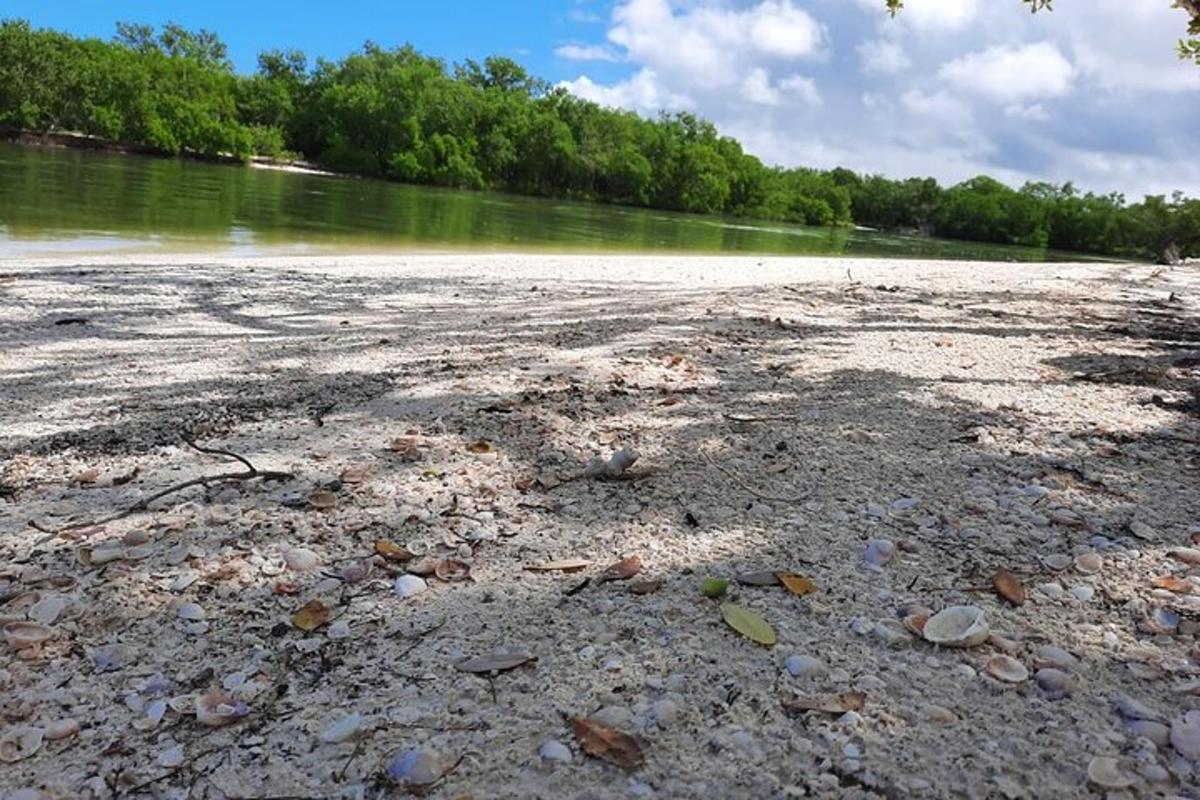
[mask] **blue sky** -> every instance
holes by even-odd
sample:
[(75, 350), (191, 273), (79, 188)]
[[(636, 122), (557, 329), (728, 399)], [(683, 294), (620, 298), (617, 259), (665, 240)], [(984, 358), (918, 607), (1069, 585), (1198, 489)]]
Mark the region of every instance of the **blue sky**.
[(159, 23), (170, 20), (219, 32), (240, 69), (252, 69), (258, 50), (294, 45), (314, 56), (338, 57), (370, 39), (384, 45), (411, 44), (451, 62), (498, 53), (518, 59), (535, 73), (588, 98), (652, 115), (662, 108), (691, 110), (707, 117), (770, 163), (828, 167), (838, 165), (896, 176), (931, 174), (948, 183), (985, 172), (1016, 184), (1028, 179), (1075, 180), (1082, 187), (1137, 195), (1181, 189), (1200, 196), (1200, 163), (1193, 157), (1200, 124), (1200, 68), (1178, 62), (1172, 51), (1187, 19), (1166, 0), (1059, 0), (1054, 13), (1031, 16), (1014, 0), (909, 0), (902, 18), (891, 20), (882, 12), (883, 0), (563, 0), (400, 2), (349, 0), (320, 6), (275, 0), (186, 2), (162, 0), (46, 0), (38, 4), (0, 0), (0, 16), (26, 17), (36, 25), (107, 38), (118, 20)]

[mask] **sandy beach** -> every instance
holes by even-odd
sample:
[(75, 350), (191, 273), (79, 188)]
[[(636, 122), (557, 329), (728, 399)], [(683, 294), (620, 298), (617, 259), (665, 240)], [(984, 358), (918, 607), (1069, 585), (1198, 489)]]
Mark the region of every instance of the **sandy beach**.
[[(376, 798), (416, 789), (443, 798), (1066, 798), (1200, 795), (1200, 496), (1200, 269), (1140, 265), (462, 254), (232, 258), (205, 255), (0, 258), (0, 606), (6, 640), (0, 658), (0, 788), (11, 798)], [(965, 647), (934, 646), (921, 631), (932, 615), (964, 606), (984, 636)], [(758, 645), (725, 623), (729, 604), (762, 618), (778, 642)], [(586, 466), (627, 447), (639, 457), (622, 475), (588, 477)], [(1003, 599), (992, 586), (999, 569), (1024, 586), (1024, 603)], [(628, 737), (599, 742), (576, 734), (584, 717)], [(772, 584), (777, 573), (811, 579), (814, 593)], [(700, 592), (707, 578), (730, 579), (719, 601)], [(568, 559), (588, 562), (578, 569), (528, 569)], [(188, 481), (223, 473), (147, 503), (145, 499)]]

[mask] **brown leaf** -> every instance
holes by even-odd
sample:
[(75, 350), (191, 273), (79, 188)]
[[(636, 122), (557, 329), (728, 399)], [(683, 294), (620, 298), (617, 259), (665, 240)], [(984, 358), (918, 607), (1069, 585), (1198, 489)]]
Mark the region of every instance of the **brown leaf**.
[(1190, 594), (1193, 590), (1193, 584), (1189, 581), (1173, 576), (1163, 576), (1153, 579), (1152, 584), (1155, 588), (1164, 589), (1171, 592), (1179, 594)]
[(273, 588), (273, 593), (279, 595), (295, 595), (300, 593), (302, 587), (299, 583), (287, 581), (280, 581), (275, 584)]
[(630, 584), (628, 590), (631, 594), (640, 595), (648, 595), (658, 592), (664, 585), (664, 581), (660, 579), (641, 579)]
[(642, 564), (639, 557), (633, 556), (624, 559), (608, 567), (597, 579), (597, 583), (601, 583), (618, 580), (627, 580), (640, 572), (642, 568)]
[(398, 455), (403, 460), (409, 462), (414, 462), (422, 460), (422, 455), (416, 438), (411, 436), (405, 436), (393, 440), (389, 445), (390, 449)]
[(337, 495), (330, 491), (324, 490), (318, 490), (309, 495), (308, 501), (309, 507), (318, 511), (327, 511), (336, 508), (338, 504), (338, 499)]
[(535, 483), (535, 479), (525, 477), (527, 478), (519, 478), (514, 480), (513, 483), (514, 488), (523, 493), (526, 493), (532, 489)]
[(495, 453), (495, 447), (493, 443), (487, 440), (479, 440), (466, 445), (467, 452), (477, 455), (486, 455)]
[(315, 630), (330, 622), (332, 611), (318, 600), (312, 600), (299, 609), (292, 617), (292, 622), (294, 626), (301, 630), (308, 632)]
[(413, 559), (414, 555), (404, 547), (395, 544), (387, 540), (379, 539), (374, 542), (374, 552), (389, 561), (402, 562), (406, 562)]
[(784, 708), (791, 711), (814, 711), (832, 714), (841, 714), (851, 711), (860, 712), (865, 706), (866, 695), (858, 692), (850, 692), (838, 694), (826, 694), (795, 698), (783, 702)]
[(1024, 604), (1026, 599), (1026, 591), (1019, 579), (1012, 573), (1005, 569), (1000, 569), (993, 575), (993, 585), (997, 594), (1016, 607)]
[(567, 573), (577, 572), (589, 566), (592, 562), (585, 559), (563, 559), (525, 567), (526, 571), (542, 572), (559, 571)]
[(641, 743), (635, 738), (617, 730), (597, 720), (586, 718), (575, 718), (570, 720), (573, 733), (583, 751), (587, 754), (607, 761), (627, 770), (635, 770), (643, 765), (645, 759)]
[(776, 574), (778, 579), (792, 594), (802, 597), (817, 592), (818, 588), (817, 584), (809, 578), (793, 574), (780, 572)]
[(437, 562), (434, 568), (434, 574), (440, 580), (447, 582), (465, 581), (470, 579), (471, 565), (458, 559), (448, 558)]

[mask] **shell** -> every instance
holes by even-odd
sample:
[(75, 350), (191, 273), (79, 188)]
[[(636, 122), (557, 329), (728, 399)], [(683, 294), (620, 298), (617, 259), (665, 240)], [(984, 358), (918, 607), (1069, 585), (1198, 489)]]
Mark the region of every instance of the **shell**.
[(869, 539), (864, 553), (863, 559), (865, 563), (876, 566), (883, 566), (890, 562), (896, 553), (896, 546), (892, 541), (884, 539)]
[(321, 733), (320, 740), (325, 743), (339, 743), (355, 737), (363, 728), (364, 718), (360, 714), (352, 713), (330, 726)]
[(206, 618), (206, 614), (203, 608), (199, 605), (195, 603), (183, 603), (177, 609), (177, 614), (180, 619), (187, 621), (201, 621)]
[(989, 629), (982, 609), (969, 606), (953, 606), (943, 610), (929, 619), (924, 627), (922, 635), (927, 641), (941, 646), (965, 648), (977, 646), (986, 640), (989, 634)]
[(29, 727), (10, 728), (0, 739), (0, 761), (11, 763), (30, 757), (41, 749), (44, 739), (44, 734), (41, 729)]
[(44, 728), (44, 738), (48, 740), (55, 740), (64, 739), (79, 733), (81, 727), (78, 721), (74, 719), (69, 718), (58, 720), (46, 724)]
[(8, 644), (18, 649), (22, 649), (39, 645), (53, 637), (54, 631), (46, 626), (36, 623), (19, 621), (6, 624), (3, 628), (3, 635)]
[(393, 586), (393, 590), (396, 595), (402, 598), (409, 598), (426, 591), (427, 585), (425, 581), (420, 578), (413, 575), (402, 575), (396, 579)]
[(1129, 787), (1134, 783), (1134, 779), (1121, 770), (1119, 760), (1113, 757), (1097, 756), (1092, 759), (1087, 769), (1088, 778), (1093, 784), (1106, 789), (1121, 789)]
[(39, 591), (28, 591), (15, 595), (4, 604), (4, 610), (6, 614), (19, 615), (24, 615), (31, 608), (41, 601), (43, 596)]
[(986, 664), (987, 672), (998, 680), (1008, 683), (1021, 683), (1028, 679), (1029, 671), (1021, 662), (1007, 655), (994, 655)]
[(1200, 762), (1200, 711), (1192, 710), (1172, 721), (1170, 740), (1173, 747), (1182, 757), (1194, 762)]
[(229, 695), (222, 692), (211, 692), (196, 698), (195, 709), (196, 720), (201, 724), (212, 727), (227, 725), (245, 716), (250, 712), (246, 704)]
[(386, 769), (390, 779), (405, 788), (418, 788), (430, 785), (440, 779), (446, 773), (446, 766), (442, 757), (436, 752), (425, 749), (404, 751), (390, 760)]
[(1051, 554), (1041, 558), (1042, 563), (1049, 569), (1058, 572), (1063, 571), (1069, 568), (1073, 562), (1071, 558), (1063, 554)]
[(43, 597), (30, 607), (27, 613), (32, 621), (45, 625), (50, 625), (54, 623), (65, 609), (67, 605), (67, 601), (59, 595), (50, 595)]
[(308, 572), (316, 570), (320, 565), (320, 557), (314, 551), (304, 548), (290, 548), (283, 553), (282, 556), (285, 563), (290, 570), (298, 572)]
[(1105, 562), (1102, 557), (1095, 553), (1086, 553), (1078, 556), (1074, 559), (1074, 563), (1077, 570), (1083, 574), (1095, 574), (1101, 571)]

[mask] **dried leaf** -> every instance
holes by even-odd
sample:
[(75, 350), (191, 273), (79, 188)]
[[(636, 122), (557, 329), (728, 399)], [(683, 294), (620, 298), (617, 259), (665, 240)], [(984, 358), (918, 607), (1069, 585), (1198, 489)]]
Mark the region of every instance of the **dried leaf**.
[(765, 471), (772, 474), (781, 474), (790, 470), (793, 466), (789, 463), (778, 463), (765, 466)]
[(406, 562), (412, 560), (415, 556), (407, 548), (397, 545), (387, 540), (379, 539), (374, 542), (374, 552), (389, 561), (402, 562)]
[(338, 504), (338, 498), (336, 494), (330, 491), (324, 490), (318, 490), (309, 495), (308, 501), (309, 507), (315, 510), (322, 511), (326, 511), (336, 508)]
[(471, 565), (458, 559), (448, 558), (437, 562), (434, 568), (434, 574), (438, 579), (446, 582), (463, 581), (470, 579)]
[(798, 711), (814, 711), (832, 714), (842, 714), (852, 711), (857, 712), (862, 710), (865, 705), (866, 695), (858, 692), (838, 693), (795, 698), (783, 702), (784, 709)]
[(478, 440), (467, 445), (466, 450), (470, 453), (477, 455), (481, 455), (492, 454), (496, 452), (493, 443), (487, 440)]
[(1190, 594), (1193, 590), (1193, 585), (1190, 581), (1173, 576), (1163, 576), (1153, 579), (1152, 584), (1155, 588), (1164, 589), (1171, 592), (1179, 594)]
[(422, 459), (422, 454), (419, 448), (418, 442), (415, 437), (407, 436), (398, 438), (392, 441), (389, 446), (391, 450), (395, 453), (403, 460), (409, 462), (414, 462)]
[(664, 581), (660, 579), (642, 579), (629, 584), (629, 593), (637, 595), (648, 595), (658, 592), (664, 585)]
[(677, 396), (671, 396), (659, 402), (657, 406), (664, 407), (668, 407), (678, 405), (683, 401)]
[(302, 586), (296, 582), (284, 581), (276, 582), (273, 588), (273, 593), (279, 595), (295, 595), (300, 593)]
[(779, 581), (793, 594), (802, 597), (817, 592), (818, 588), (817, 584), (809, 578), (793, 574), (781, 572), (777, 574)]
[(308, 632), (316, 630), (329, 622), (331, 618), (331, 610), (318, 600), (312, 600), (299, 609), (292, 617), (292, 623), (298, 629)]
[(737, 581), (743, 585), (760, 586), (774, 586), (780, 583), (777, 572), (773, 571), (762, 571), (758, 572), (748, 573), (737, 576)]
[(514, 488), (523, 493), (526, 493), (532, 489), (535, 484), (535, 479), (531, 478), (518, 478), (513, 481)]
[(567, 573), (577, 572), (589, 566), (592, 562), (588, 560), (576, 558), (551, 561), (540, 564), (525, 567), (526, 571), (543, 572), (559, 571)]
[(993, 585), (997, 594), (1016, 607), (1024, 604), (1026, 599), (1026, 590), (1018, 578), (1008, 570), (1002, 569), (996, 572), (993, 577)]
[(773, 646), (776, 642), (776, 636), (772, 627), (759, 614), (746, 608), (730, 603), (725, 603), (720, 606), (721, 613), (724, 620), (731, 628), (752, 641), (767, 646)]
[(608, 567), (597, 579), (597, 583), (601, 583), (618, 580), (627, 580), (640, 572), (642, 568), (642, 564), (639, 557), (633, 556), (624, 559)]
[(343, 483), (350, 484), (357, 484), (365, 482), (368, 478), (370, 474), (369, 468), (364, 466), (352, 466), (346, 468), (340, 473), (339, 478)]
[(641, 743), (636, 738), (615, 729), (597, 720), (586, 718), (575, 718), (570, 720), (573, 733), (583, 751), (587, 754), (607, 761), (627, 770), (635, 770), (644, 764), (644, 755)]
[(536, 660), (534, 656), (527, 652), (502, 650), (491, 653), (459, 661), (455, 664), (455, 668), (461, 671), (473, 673), (505, 672)]

